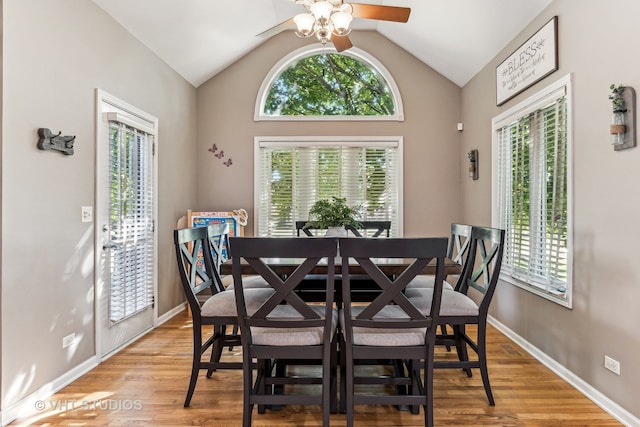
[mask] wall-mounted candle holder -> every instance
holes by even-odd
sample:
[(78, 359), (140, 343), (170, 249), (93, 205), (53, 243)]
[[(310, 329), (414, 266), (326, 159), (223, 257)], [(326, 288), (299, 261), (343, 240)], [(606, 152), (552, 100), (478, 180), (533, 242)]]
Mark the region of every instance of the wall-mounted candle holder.
[(469, 165), (468, 168), (469, 175), (473, 180), (477, 180), (478, 178), (478, 151), (479, 150), (475, 149), (468, 152)]
[(635, 113), (635, 90), (631, 87), (619, 85), (620, 86), (610, 85), (611, 93), (608, 98), (612, 101), (613, 110), (611, 123), (610, 127), (611, 141), (615, 151), (631, 148), (636, 146)]

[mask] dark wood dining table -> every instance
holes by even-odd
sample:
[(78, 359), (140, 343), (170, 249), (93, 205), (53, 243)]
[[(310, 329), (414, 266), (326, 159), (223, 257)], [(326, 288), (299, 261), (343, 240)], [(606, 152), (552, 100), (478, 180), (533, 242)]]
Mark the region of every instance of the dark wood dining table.
[[(381, 258), (374, 261), (382, 272), (388, 275), (398, 275), (414, 260), (397, 258)], [(277, 275), (286, 276), (292, 273), (299, 264), (299, 260), (283, 258), (270, 258), (265, 261), (273, 270)], [(453, 260), (446, 258), (444, 265), (444, 272), (445, 276), (450, 275), (460, 274), (461, 270), (461, 266)], [(228, 260), (221, 264), (220, 271), (220, 275), (228, 275), (232, 274), (232, 261)], [(360, 265), (354, 261), (349, 264), (349, 274), (366, 274)], [(241, 264), (241, 270), (243, 275), (247, 275), (256, 274), (252, 267), (243, 260)], [(327, 263), (320, 263), (311, 272), (311, 274), (327, 274)], [(429, 275), (435, 275), (435, 262), (432, 261), (423, 269), (422, 274)], [(335, 268), (334, 272), (338, 275), (342, 273), (342, 264), (341, 259), (336, 259)]]

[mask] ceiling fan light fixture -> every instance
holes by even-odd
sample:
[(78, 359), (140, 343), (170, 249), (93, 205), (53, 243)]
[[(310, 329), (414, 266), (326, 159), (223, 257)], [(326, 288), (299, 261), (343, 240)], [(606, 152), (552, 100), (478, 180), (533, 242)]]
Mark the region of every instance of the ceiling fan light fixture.
[(316, 20), (320, 22), (328, 22), (329, 19), (333, 10), (333, 5), (328, 1), (317, 1), (311, 5), (309, 9), (310, 9), (311, 13), (315, 16)]
[(296, 35), (300, 37), (305, 38), (311, 36), (315, 30), (314, 27), (316, 21), (314, 15), (307, 13), (302, 13), (304, 14), (299, 14), (294, 17), (293, 20), (297, 27)]
[(326, 44), (331, 38), (332, 32), (330, 28), (325, 26), (323, 26), (316, 29), (316, 36), (319, 41), (323, 44)]
[(351, 30), (350, 30), (349, 26), (353, 18), (351, 14), (342, 11), (338, 11), (331, 15), (331, 20), (333, 28), (333, 33), (339, 36), (345, 36), (349, 34)]

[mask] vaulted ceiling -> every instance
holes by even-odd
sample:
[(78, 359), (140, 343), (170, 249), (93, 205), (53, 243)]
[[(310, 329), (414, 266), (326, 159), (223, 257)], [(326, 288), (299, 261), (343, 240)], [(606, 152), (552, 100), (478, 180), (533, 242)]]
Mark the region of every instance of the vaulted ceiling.
[[(271, 27), (280, 23), (306, 10), (290, 0), (158, 0), (92, 0), (196, 88), (266, 40), (256, 35)], [(465, 84), (553, 0), (358, 0), (362, 3), (410, 7), (412, 11), (407, 24), (360, 19), (354, 19), (353, 29), (374, 29), (461, 87)]]

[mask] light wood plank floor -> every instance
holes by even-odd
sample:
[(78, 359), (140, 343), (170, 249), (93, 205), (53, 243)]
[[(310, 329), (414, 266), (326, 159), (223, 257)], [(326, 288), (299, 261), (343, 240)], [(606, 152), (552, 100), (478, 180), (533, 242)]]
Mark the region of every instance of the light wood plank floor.
[[(31, 417), (14, 421), (11, 425), (48, 426), (213, 426), (220, 427), (241, 425), (242, 401), (241, 371), (218, 371), (209, 380), (201, 373), (190, 408), (183, 407), (191, 364), (191, 323), (186, 313), (177, 316), (109, 359), (41, 404), (45, 407)], [(459, 370), (437, 370), (434, 379), (434, 405), (436, 425), (463, 426), (569, 426), (620, 425), (617, 421), (538, 362), (499, 332), (489, 327), (489, 371), (496, 403), (494, 407), (488, 405), (479, 374), (476, 369), (471, 379)], [(320, 407), (292, 406), (278, 411), (269, 411), (265, 414), (254, 413), (253, 422), (254, 427), (299, 426), (321, 426)], [(423, 415), (414, 415), (391, 407), (369, 406), (356, 406), (355, 421), (358, 426), (423, 426)], [(331, 415), (331, 425), (345, 426), (345, 415)], [(454, 357), (439, 348), (437, 358)], [(232, 354), (225, 352), (230, 357), (240, 358), (238, 348)]]

